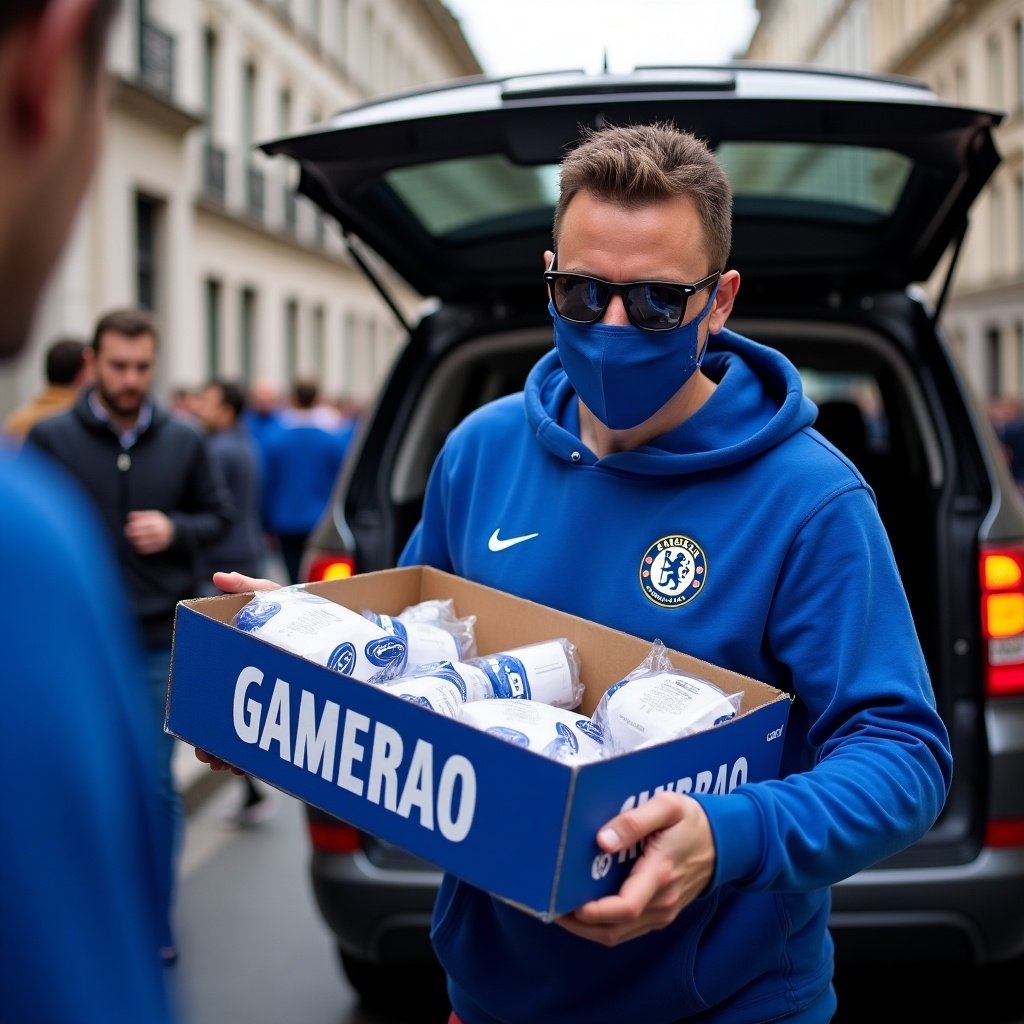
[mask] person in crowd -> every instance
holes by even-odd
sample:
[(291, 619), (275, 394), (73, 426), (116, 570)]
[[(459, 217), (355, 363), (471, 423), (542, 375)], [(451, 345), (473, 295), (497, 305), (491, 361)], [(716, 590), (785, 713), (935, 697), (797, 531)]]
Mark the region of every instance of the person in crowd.
[(151, 393), (156, 363), (159, 332), (155, 318), (149, 311), (129, 307), (111, 310), (98, 319), (87, 355), (95, 382), (84, 389), (71, 409), (39, 422), (29, 433), (25, 442), (59, 462), (82, 483), (101, 514), (116, 549), (145, 648), (145, 677), (139, 681), (150, 693), (151, 742), (161, 746), (161, 786), (168, 823), (164, 853), (172, 883), (167, 893), (165, 951), (168, 961), (177, 957), (171, 926), (175, 865), (183, 834), (183, 813), (172, 770), (174, 739), (163, 727), (175, 611), (178, 601), (198, 595), (206, 568), (199, 553), (225, 536), (235, 514), (231, 498), (202, 428), (164, 408)]
[[(432, 937), (447, 976), (453, 1024), (539, 1021), (551, 1024), (700, 1021), (704, 1024), (826, 1024), (836, 1012), (833, 945), (828, 929), (831, 885), (913, 844), (936, 821), (949, 789), (953, 761), (905, 594), (871, 491), (860, 473), (812, 426), (816, 413), (795, 367), (781, 354), (726, 328), (741, 282), (729, 267), (732, 196), (726, 172), (705, 142), (667, 122), (591, 129), (563, 160), (553, 228), (554, 249), (543, 254), (554, 344), (532, 369), (523, 392), (497, 400), (470, 414), (447, 438), (431, 472), (421, 518), (399, 558), (399, 565), (426, 564), (680, 650), (776, 686), (793, 696), (778, 779), (744, 784), (727, 793), (659, 792), (600, 826), (595, 841), (608, 856), (641, 850), (619, 892), (590, 902), (548, 924), (445, 873), (435, 906)], [(657, 571), (684, 540), (689, 559), (669, 581)], [(273, 589), (273, 582), (224, 575), (222, 590)], [(198, 748), (195, 755), (217, 771), (232, 767)], [(500, 534), (520, 538), (514, 546), (492, 543)]]
[(244, 417), (244, 424), (255, 442), (262, 457), (265, 453), (268, 441), (280, 429), (280, 418), (283, 406), (277, 387), (273, 381), (268, 378), (259, 378), (252, 383), (249, 389)]
[[(836, 1010), (829, 930), (830, 885), (906, 847), (929, 829), (942, 808), (951, 779), (951, 754), (902, 584), (870, 489), (812, 426), (816, 407), (803, 395), (799, 372), (780, 354), (726, 328), (741, 282), (727, 262), (731, 243), (731, 188), (725, 171), (706, 144), (669, 124), (610, 126), (590, 133), (563, 160), (551, 251), (543, 255), (555, 345), (531, 370), (524, 393), (482, 407), (451, 432), (433, 468), (419, 521), (398, 564), (426, 564), (666, 645), (766, 682), (794, 695), (779, 780), (746, 784), (727, 794), (662, 792), (601, 826), (596, 841), (612, 857), (642, 843), (642, 852), (618, 893), (586, 904), (551, 926), (446, 874), (435, 906), (433, 939), (448, 978), (454, 1023), (491, 1024), (498, 1020), (561, 1022), (827, 1022)], [(667, 538), (688, 538), (682, 588), (661, 586), (655, 572)], [(507, 548), (487, 543), (498, 531), (531, 539)], [(558, 571), (571, 553), (573, 572)]]
[(291, 583), (301, 582), (301, 560), (309, 534), (327, 507), (339, 469), (346, 453), (354, 429), (352, 423), (342, 421), (339, 415), (319, 403), (319, 388), (313, 380), (297, 379), (293, 388), (293, 406), (281, 412), (278, 430), (267, 438), (265, 452), (263, 514), (264, 527), (276, 542)]
[(2, 433), (16, 441), (21, 441), (36, 422), (50, 415), (62, 411), (72, 404), (78, 392), (87, 380), (88, 368), (85, 357), (86, 342), (76, 337), (61, 337), (52, 342), (47, 348), (45, 358), (46, 387), (23, 405), (10, 412), (3, 423)]
[[(72, 477), (36, 451), (0, 445), (0, 558), (8, 583), (0, 597), (0, 621), (3, 625), (3, 712), (0, 716), (0, 771), (2, 775), (0, 854), (4, 877), (0, 887), (0, 1018), (37, 1024), (169, 1024), (178, 1017), (159, 950), (166, 922), (167, 862), (158, 855), (164, 840), (149, 703), (136, 678), (142, 670), (141, 645), (109, 543), (92, 503)], [(0, 5), (0, 344), (0, 360), (13, 361), (26, 349), (41, 292), (64, 245), (95, 164), (107, 100), (104, 57), (109, 28), (119, 9), (116, 0), (17, 0)]]
[[(265, 572), (265, 553), (260, 515), (261, 489), (260, 460), (253, 441), (244, 425), (245, 392), (241, 385), (232, 380), (214, 379), (202, 390), (196, 407), (198, 417), (210, 437), (210, 451), (220, 468), (234, 504), (236, 516), (227, 534), (218, 542), (204, 549), (201, 593), (212, 596), (222, 592), (212, 584), (213, 573), (219, 570), (239, 572), (252, 577), (262, 577)], [(242, 777), (244, 788), (242, 804), (232, 813), (231, 820), (240, 827), (258, 824), (273, 814), (276, 802), (273, 792), (245, 773)]]

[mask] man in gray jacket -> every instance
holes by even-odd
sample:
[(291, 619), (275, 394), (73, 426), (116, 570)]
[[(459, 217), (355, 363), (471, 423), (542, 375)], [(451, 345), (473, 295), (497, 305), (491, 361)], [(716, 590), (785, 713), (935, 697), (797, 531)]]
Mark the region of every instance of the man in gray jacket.
[[(162, 789), (170, 819), (170, 848), (165, 851), (174, 870), (182, 834), (182, 810), (172, 773), (173, 737), (163, 731), (174, 617), (177, 601), (198, 595), (202, 582), (204, 550), (227, 533), (235, 513), (223, 476), (211, 456), (205, 434), (199, 426), (169, 412), (151, 394), (158, 343), (157, 322), (147, 310), (127, 308), (110, 311), (98, 320), (87, 356), (95, 383), (84, 389), (71, 409), (38, 423), (28, 434), (27, 443), (46, 452), (77, 477), (91, 496), (111, 534), (145, 646), (146, 680), (153, 706), (154, 741), (163, 744)], [(176, 955), (169, 923), (164, 957), (172, 961)], [(168, 893), (168, 922), (174, 893)]]

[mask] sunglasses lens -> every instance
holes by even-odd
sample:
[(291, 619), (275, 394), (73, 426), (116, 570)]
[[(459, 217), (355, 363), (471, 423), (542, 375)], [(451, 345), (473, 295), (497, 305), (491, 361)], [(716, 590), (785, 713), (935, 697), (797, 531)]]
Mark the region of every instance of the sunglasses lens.
[(609, 301), (609, 290), (603, 282), (585, 277), (556, 277), (553, 282), (552, 296), (555, 307), (561, 316), (569, 320), (585, 323), (594, 322), (601, 317)]
[(678, 326), (685, 312), (687, 295), (682, 291), (669, 285), (653, 283), (642, 283), (633, 286), (626, 291), (627, 314), (635, 325), (648, 330), (670, 330)]

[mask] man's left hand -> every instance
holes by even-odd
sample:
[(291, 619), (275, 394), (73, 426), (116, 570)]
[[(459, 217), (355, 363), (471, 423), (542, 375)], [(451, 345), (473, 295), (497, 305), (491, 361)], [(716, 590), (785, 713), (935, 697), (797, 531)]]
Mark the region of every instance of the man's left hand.
[(175, 530), (173, 522), (167, 515), (158, 510), (129, 511), (126, 521), (124, 533), (126, 538), (136, 552), (143, 555), (154, 554), (166, 550), (174, 540)]
[(610, 820), (598, 833), (598, 844), (606, 853), (614, 855), (644, 840), (643, 850), (618, 893), (586, 903), (571, 914), (558, 918), (556, 923), (577, 935), (608, 946), (614, 946), (669, 925), (684, 908), (705, 890), (713, 875), (715, 863), (715, 847), (708, 819), (698, 801), (680, 794), (661, 792), (645, 803)]

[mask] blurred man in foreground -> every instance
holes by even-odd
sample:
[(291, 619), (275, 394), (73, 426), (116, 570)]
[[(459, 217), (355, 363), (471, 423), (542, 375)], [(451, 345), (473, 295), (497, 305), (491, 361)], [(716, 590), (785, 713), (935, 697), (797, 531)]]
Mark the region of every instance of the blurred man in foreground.
[[(16, 460), (11, 449), (0, 451), (0, 559), (8, 584), (0, 595), (4, 708), (0, 720), (0, 773), (4, 777), (0, 853), (5, 878), (0, 888), (0, 956), (3, 962), (0, 1010), (4, 1020), (52, 1024), (166, 1024), (175, 1017), (159, 953), (169, 878), (158, 852), (165, 840), (158, 796), (158, 767), (147, 696), (136, 683), (142, 665), (139, 644), (105, 535), (89, 500), (64, 473), (28, 449)], [(0, 6), (0, 336), (0, 359), (13, 359), (27, 343), (38, 299), (62, 248), (95, 163), (106, 99), (103, 65), (106, 36), (118, 6), (113, 0), (9, 0)]]

